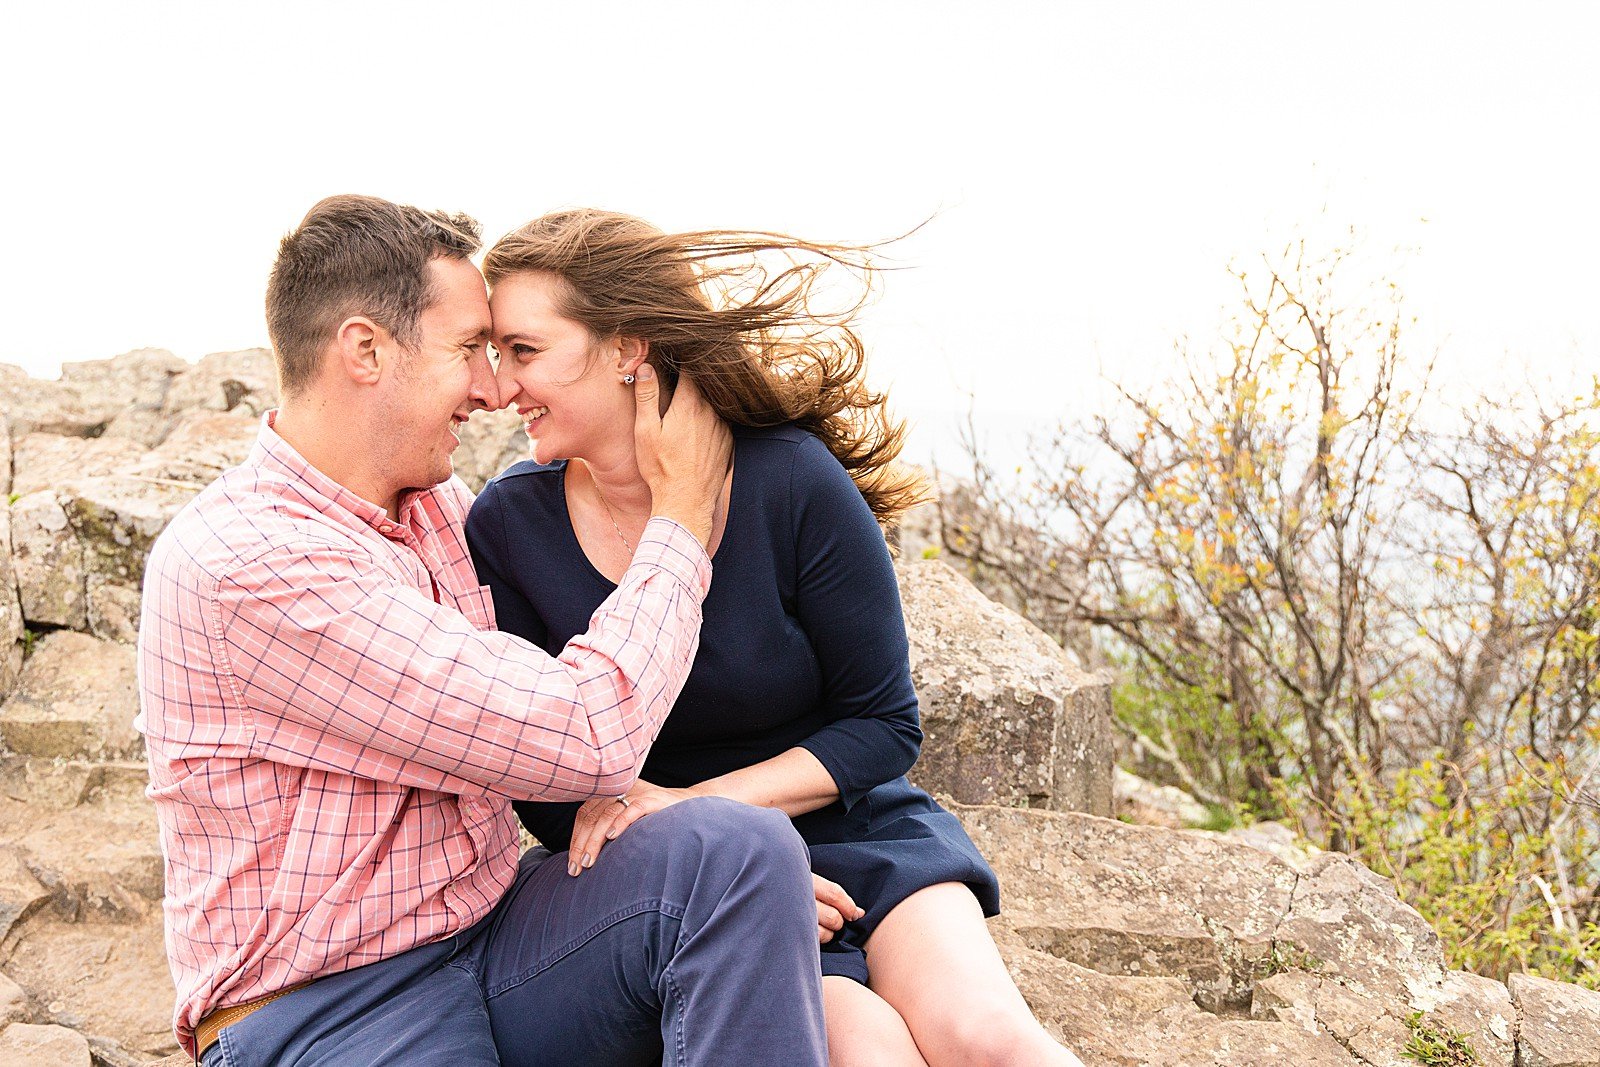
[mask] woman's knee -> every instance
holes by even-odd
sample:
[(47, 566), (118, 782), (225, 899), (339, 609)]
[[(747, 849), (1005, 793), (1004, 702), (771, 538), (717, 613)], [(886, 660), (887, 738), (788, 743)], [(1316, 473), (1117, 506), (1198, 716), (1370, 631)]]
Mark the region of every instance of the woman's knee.
[(957, 1013), (947, 1020), (948, 1031), (933, 1040), (932, 1047), (942, 1050), (944, 1054), (931, 1062), (967, 1065), (974, 1067), (1022, 1067), (1039, 1063), (1041, 1049), (1054, 1050), (1057, 1046), (1032, 1015), (1000, 1004), (993, 1005), (989, 1010), (975, 1003), (971, 1010)]

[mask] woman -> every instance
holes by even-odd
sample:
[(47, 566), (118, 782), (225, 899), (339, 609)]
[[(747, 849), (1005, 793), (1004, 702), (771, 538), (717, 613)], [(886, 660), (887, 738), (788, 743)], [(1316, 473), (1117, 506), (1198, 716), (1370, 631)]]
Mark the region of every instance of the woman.
[(779, 235), (717, 232), (669, 236), (629, 216), (584, 209), (545, 216), (506, 236), (486, 254), (501, 400), (522, 413), (535, 455), (489, 483), (471, 513), (467, 533), (481, 577), (493, 592), (500, 625), (555, 653), (580, 632), (625, 571), (650, 513), (650, 495), (634, 463), (631, 381), (642, 364), (651, 363), (666, 389), (686, 373), (735, 432), (735, 451), (712, 538), (713, 572), (697, 660), (636, 784), (625, 796), (570, 804), (518, 804), (523, 823), (579, 877), (637, 819), (693, 796), (717, 795), (785, 811), (810, 848), (814, 867), (830, 1053), (834, 1064), (1078, 1064), (1040, 1028), (1013, 985), (983, 922), (999, 908), (996, 878), (953, 817), (905, 780), (921, 740), (894, 575), (880, 527), (923, 491), (918, 478), (893, 464), (904, 434), (863, 382), (863, 350), (849, 323), (861, 302), (833, 314), (815, 310), (816, 281), (830, 264), (872, 274), (863, 250), (807, 243)]

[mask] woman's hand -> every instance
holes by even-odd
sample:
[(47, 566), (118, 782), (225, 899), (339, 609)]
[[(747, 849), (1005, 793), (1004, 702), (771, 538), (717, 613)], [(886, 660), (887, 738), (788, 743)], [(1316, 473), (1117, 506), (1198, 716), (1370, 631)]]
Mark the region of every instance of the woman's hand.
[(592, 865), (606, 843), (614, 839), (640, 818), (701, 794), (692, 788), (680, 789), (661, 787), (638, 779), (623, 798), (611, 797), (592, 798), (581, 805), (576, 816), (569, 852), (568, 872), (575, 876)]
[(827, 879), (813, 873), (814, 891), (817, 905), (819, 942), (828, 943), (836, 933), (842, 930), (846, 921), (853, 921), (860, 918), (865, 914), (842, 887)]

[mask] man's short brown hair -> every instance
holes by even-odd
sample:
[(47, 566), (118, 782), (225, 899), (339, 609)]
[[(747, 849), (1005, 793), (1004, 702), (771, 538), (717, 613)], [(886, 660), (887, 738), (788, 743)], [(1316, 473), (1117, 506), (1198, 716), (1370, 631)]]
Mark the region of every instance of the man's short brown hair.
[(369, 196), (339, 195), (321, 200), (281, 242), (266, 294), (266, 319), (277, 362), (280, 392), (285, 396), (302, 392), (315, 378), (322, 355), (341, 322), (353, 315), (366, 315), (409, 348), (418, 343), (418, 318), (435, 299), (428, 271), (428, 262), (437, 257), (468, 259), (481, 247), (481, 226), (468, 215), (427, 211)]

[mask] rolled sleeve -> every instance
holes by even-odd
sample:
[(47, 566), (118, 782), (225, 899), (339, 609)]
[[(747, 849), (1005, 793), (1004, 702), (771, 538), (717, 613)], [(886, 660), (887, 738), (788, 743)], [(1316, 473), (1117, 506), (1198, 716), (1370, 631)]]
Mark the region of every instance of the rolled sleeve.
[(697, 645), (709, 564), (694, 537), (673, 523), (653, 531), (616, 592), (595, 612), (590, 628), (554, 657), (512, 634), (478, 630), (466, 616), (380, 574), (370, 560), (339, 546), (277, 545), (219, 581), (215, 603), (218, 652), (231, 674), (254, 748), (263, 756), (282, 762), (449, 792), (504, 795), (517, 799), (577, 799), (627, 788), (682, 686)]

